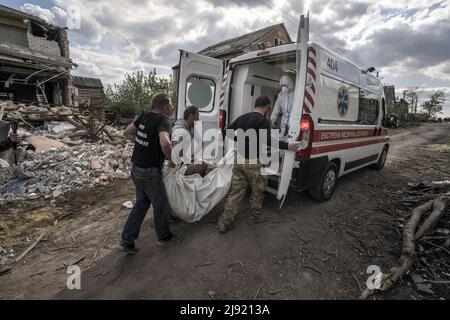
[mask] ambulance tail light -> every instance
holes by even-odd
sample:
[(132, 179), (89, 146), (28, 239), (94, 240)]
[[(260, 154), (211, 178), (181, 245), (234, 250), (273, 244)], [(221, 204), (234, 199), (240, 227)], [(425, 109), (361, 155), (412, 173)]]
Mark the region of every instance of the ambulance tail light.
[(304, 114), (301, 119), (300, 128), (300, 134), (298, 140), (299, 141), (301, 142), (300, 149), (295, 155), (299, 158), (309, 158), (311, 153), (312, 145), (312, 141), (314, 126), (312, 119), (310, 115)]
[(220, 129), (224, 129), (225, 125), (226, 117), (226, 111), (224, 110), (220, 110), (219, 117), (219, 125)]

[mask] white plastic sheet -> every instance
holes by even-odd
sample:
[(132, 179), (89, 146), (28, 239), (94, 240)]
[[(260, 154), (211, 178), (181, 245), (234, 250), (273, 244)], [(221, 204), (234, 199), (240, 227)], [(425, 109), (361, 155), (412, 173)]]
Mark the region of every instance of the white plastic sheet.
[(169, 204), (174, 214), (181, 219), (187, 222), (195, 222), (200, 220), (216, 206), (227, 194), (231, 184), (234, 155), (234, 149), (226, 154), (224, 158), (220, 161), (216, 168), (203, 177), (198, 174), (187, 176), (183, 175), (187, 167), (167, 168), (164, 173), (164, 183), (166, 188)]
[(77, 128), (69, 122), (60, 122), (52, 121), (47, 124), (47, 129), (51, 132), (55, 134), (66, 133), (64, 132), (71, 131), (72, 131)]

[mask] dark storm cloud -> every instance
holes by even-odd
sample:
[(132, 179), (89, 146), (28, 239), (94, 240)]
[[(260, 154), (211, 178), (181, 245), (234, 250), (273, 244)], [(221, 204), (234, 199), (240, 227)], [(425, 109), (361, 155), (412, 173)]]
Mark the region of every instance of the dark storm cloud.
[(358, 46), (348, 54), (360, 62), (366, 61), (379, 66), (388, 66), (410, 59), (411, 62), (410, 69), (419, 69), (428, 66), (432, 66), (450, 60), (450, 41), (445, 41), (450, 33), (450, 25), (443, 23), (436, 23), (434, 26), (424, 27), (414, 31), (409, 25), (398, 25), (393, 29), (380, 29), (368, 37), (365, 45)]

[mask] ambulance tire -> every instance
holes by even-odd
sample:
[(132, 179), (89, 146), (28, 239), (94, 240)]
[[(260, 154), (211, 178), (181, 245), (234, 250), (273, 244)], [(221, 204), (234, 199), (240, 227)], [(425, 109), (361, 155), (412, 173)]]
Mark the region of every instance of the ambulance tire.
[(336, 187), (337, 180), (338, 176), (338, 167), (334, 162), (330, 162), (324, 171), (320, 181), (317, 185), (314, 186), (309, 189), (309, 193), (312, 198), (317, 201), (322, 202), (328, 201), (332, 196)]
[(377, 163), (372, 165), (371, 167), (376, 170), (379, 171), (383, 169), (386, 161), (388, 150), (389, 149), (385, 146), (381, 154), (380, 155)]

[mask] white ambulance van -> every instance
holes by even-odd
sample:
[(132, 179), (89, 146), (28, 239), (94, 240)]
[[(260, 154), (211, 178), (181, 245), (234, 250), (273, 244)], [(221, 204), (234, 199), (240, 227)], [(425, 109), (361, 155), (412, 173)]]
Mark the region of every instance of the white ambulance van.
[(179, 69), (177, 76), (178, 88), (177, 117), (181, 119), (186, 106), (195, 105), (200, 108), (200, 119), (206, 128), (224, 128), (239, 116), (253, 110), (255, 99), (261, 95), (267, 95), (274, 104), (277, 95), (280, 91), (279, 80), (281, 76), (288, 75), (295, 80), (294, 102), (291, 113), (289, 135), (288, 140), (302, 140), (302, 147), (297, 153), (285, 152), (283, 164), (278, 172), (274, 172), (270, 175), (267, 191), (277, 195), (278, 200), (284, 200), (288, 189), (309, 190), (311, 197), (319, 201), (326, 201), (332, 196), (338, 177), (369, 165), (378, 170), (383, 169), (389, 148), (388, 122), (383, 88), (379, 78), (319, 44), (308, 41), (308, 18), (302, 16), (297, 43), (288, 44), (248, 53), (231, 60), (226, 68), (223, 61), (194, 53), (181, 51)]

